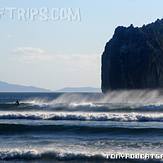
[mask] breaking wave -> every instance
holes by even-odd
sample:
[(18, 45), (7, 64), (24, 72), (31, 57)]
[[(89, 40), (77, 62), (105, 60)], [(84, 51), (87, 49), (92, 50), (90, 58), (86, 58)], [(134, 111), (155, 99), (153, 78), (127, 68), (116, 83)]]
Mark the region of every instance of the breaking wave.
[(150, 121), (155, 122), (163, 122), (163, 113), (141, 113), (132, 113), (134, 112), (128, 113), (95, 113), (71, 112), (47, 112), (17, 112), (9, 113), (1, 112), (0, 116), (0, 120), (7, 119), (12, 120), (10, 119), (15, 119), (34, 120), (69, 120), (88, 121), (109, 121), (128, 122), (146, 122)]
[(3, 103), (5, 102), (0, 102), (0, 111), (4, 111), (11, 110), (15, 111), (22, 110), (20, 111), (30, 110), (37, 111), (35, 110), (56, 111), (65, 111), (92, 112), (111, 112), (115, 111), (115, 112), (119, 111), (121, 112), (140, 111), (144, 111), (163, 112), (163, 96), (161, 92), (162, 91), (154, 90), (137, 90), (131, 91), (133, 90), (129, 91), (112, 91), (105, 95), (98, 93), (90, 94), (92, 93), (81, 94), (69, 93), (65, 93), (57, 95), (54, 92), (54, 97), (49, 98), (48, 96), (34, 97), (30, 97), (23, 99), (20, 100), (20, 104), (19, 106), (15, 105), (15, 101)]
[(162, 90), (124, 90), (122, 91), (111, 91), (107, 94), (104, 95), (99, 93), (91, 94), (92, 93), (82, 94), (68, 93), (64, 93), (52, 100), (48, 100), (47, 98), (37, 98), (25, 100), (24, 102), (27, 103), (35, 105), (46, 106), (54, 106), (57, 104), (69, 104), (73, 106), (80, 105), (89, 105), (93, 106), (94, 103), (102, 104), (105, 103), (114, 103), (125, 104), (123, 103), (138, 104), (159, 105), (163, 104), (163, 94)]
[[(98, 152), (91, 153), (87, 152), (74, 152), (76, 151), (70, 152), (62, 150), (61, 151), (51, 150), (47, 150), (31, 149), (27, 150), (19, 149), (11, 149), (9, 150), (1, 150), (0, 153), (0, 160), (4, 161), (21, 160), (23, 161), (28, 160), (26, 161), (33, 160), (37, 161), (36, 160), (40, 161), (43, 160), (44, 162), (52, 160), (53, 162), (56, 161), (85, 161), (101, 161), (107, 161), (109, 162), (114, 160), (115, 163), (115, 161), (120, 162), (117, 160), (121, 160), (121, 163), (126, 163), (126, 161), (133, 162), (147, 162), (151, 161), (162, 162), (162, 160), (156, 159), (147, 159), (147, 160), (142, 158), (138, 160), (133, 159), (135, 160), (129, 158), (124, 160), (122, 159), (111, 159), (111, 155), (113, 155), (113, 153), (105, 152), (96, 153)], [(123, 154), (126, 155), (133, 154), (130, 152), (124, 152)], [(122, 152), (118, 152), (121, 154), (123, 153)], [(139, 154), (138, 151), (137, 153)], [(134, 154), (136, 154), (135, 152)]]

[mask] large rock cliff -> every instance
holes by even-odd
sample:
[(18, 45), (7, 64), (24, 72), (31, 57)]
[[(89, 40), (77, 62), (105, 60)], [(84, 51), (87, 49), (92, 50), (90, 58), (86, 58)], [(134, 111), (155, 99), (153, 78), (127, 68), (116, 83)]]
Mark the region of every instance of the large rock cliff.
[(123, 27), (121, 26), (116, 28), (115, 32), (112, 39), (106, 44), (105, 50), (102, 56), (102, 91), (107, 92), (108, 90), (127, 89), (148, 89), (163, 88), (163, 20), (157, 20), (156, 22), (146, 25), (140, 28), (136, 27), (135, 29), (132, 24), (130, 27)]

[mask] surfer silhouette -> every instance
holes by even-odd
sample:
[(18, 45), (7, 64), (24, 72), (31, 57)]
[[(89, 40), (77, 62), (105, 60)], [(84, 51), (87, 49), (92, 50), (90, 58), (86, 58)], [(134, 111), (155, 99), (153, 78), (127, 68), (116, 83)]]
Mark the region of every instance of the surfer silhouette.
[(20, 105), (19, 100), (16, 100), (15, 104), (18, 105)]

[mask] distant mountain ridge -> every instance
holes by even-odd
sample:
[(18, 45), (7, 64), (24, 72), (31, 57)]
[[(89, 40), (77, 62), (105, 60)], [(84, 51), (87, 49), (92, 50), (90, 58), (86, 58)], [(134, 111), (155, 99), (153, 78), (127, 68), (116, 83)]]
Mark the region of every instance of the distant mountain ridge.
[[(17, 84), (13, 84), (6, 82), (0, 81), (0, 92), (51, 92), (51, 90), (37, 87), (31, 86), (26, 86)], [(95, 92), (93, 93), (97, 92), (101, 92), (101, 89), (100, 88), (88, 87), (67, 87), (63, 88), (52, 92), (71, 92), (69, 93), (75, 92), (73, 93), (78, 92)]]
[(0, 92), (50, 92), (50, 90), (42, 88), (35, 87), (31, 86), (17, 85), (19, 84), (12, 84), (5, 82), (0, 81)]
[(55, 91), (58, 92), (101, 92), (101, 89), (100, 88), (88, 87), (67, 87), (63, 88)]

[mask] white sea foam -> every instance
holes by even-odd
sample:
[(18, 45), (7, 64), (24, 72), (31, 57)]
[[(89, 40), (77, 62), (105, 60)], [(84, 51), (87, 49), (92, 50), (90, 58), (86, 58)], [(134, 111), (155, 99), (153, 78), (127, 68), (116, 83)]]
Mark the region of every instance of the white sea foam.
[[(37, 149), (39, 148), (33, 149), (25, 149), (18, 148), (14, 149), (1, 149), (0, 152), (0, 160), (17, 160), (15, 159), (24, 160), (39, 159), (39, 160), (43, 159), (45, 162), (46, 158), (48, 160), (50, 159), (54, 161), (57, 160), (79, 160), (83, 159), (96, 160), (109, 160), (112, 156), (117, 154), (117, 155), (121, 156), (123, 153), (123, 157), (125, 155), (129, 157), (129, 155), (136, 155), (134, 156), (146, 154), (148, 153), (148, 157), (151, 153), (151, 155), (161, 155), (161, 152), (154, 152), (150, 149), (141, 149), (137, 150), (133, 148), (133, 149), (129, 151), (125, 151), (125, 150), (120, 148), (120, 149), (115, 151), (111, 149), (106, 152), (102, 151), (94, 151), (93, 149), (90, 151), (76, 150), (68, 149), (70, 150), (62, 149)], [(145, 160), (144, 158), (140, 158), (139, 160)], [(160, 161), (162, 160), (160, 159), (156, 159)]]
[(150, 121), (163, 122), (163, 113), (129, 113), (91, 113), (79, 112), (75, 113), (65, 112), (12, 112), (8, 113), (4, 112), (1, 112), (0, 115), (0, 119), (17, 119), (36, 120), (71, 120), (90, 121), (120, 121), (124, 122), (133, 121)]

